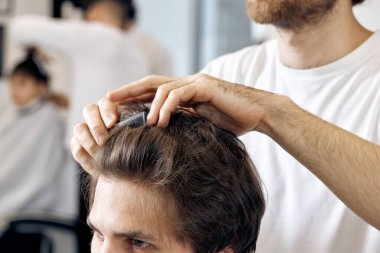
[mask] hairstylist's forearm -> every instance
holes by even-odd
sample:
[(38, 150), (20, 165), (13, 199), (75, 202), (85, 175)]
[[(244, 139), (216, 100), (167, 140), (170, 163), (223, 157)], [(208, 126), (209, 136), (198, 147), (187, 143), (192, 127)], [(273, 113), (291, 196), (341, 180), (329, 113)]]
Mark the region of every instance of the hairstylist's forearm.
[(63, 21), (57, 21), (50, 18), (33, 15), (26, 15), (24, 16), (19, 16), (11, 19), (9, 28), (10, 34), (10, 39), (12, 42), (22, 46), (33, 46), (53, 50), (58, 52), (62, 52), (66, 53), (70, 50), (70, 46), (72, 46), (72, 42), (73, 32), (69, 25)]
[(262, 131), (273, 139), (298, 160), (314, 174), (349, 207), (361, 217), (380, 230), (380, 147), (373, 143), (367, 141), (325, 121), (305, 111), (288, 99), (273, 94), (271, 101), (281, 100), (283, 103), (278, 103), (268, 102), (268, 106), (273, 105), (275, 107), (268, 107)]

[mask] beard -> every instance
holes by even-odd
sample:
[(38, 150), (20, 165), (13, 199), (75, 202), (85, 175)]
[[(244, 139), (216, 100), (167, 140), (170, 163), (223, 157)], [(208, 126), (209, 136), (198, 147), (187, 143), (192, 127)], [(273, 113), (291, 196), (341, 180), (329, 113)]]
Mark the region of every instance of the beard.
[(292, 30), (297, 30), (309, 25), (319, 23), (334, 7), (337, 0), (247, 0), (246, 3), (248, 16), (254, 21), (261, 24), (272, 24), (281, 28)]

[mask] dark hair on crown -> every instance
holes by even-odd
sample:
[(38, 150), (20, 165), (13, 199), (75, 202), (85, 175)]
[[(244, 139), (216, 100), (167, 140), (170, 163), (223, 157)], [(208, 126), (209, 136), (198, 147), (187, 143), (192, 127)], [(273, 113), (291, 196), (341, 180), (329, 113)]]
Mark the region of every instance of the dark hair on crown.
[(130, 20), (135, 21), (136, 19), (136, 8), (133, 0), (118, 0), (122, 2), (125, 9), (125, 15), (127, 20)]
[(353, 6), (364, 2), (366, 0), (352, 0), (352, 4)]
[(30, 76), (36, 80), (47, 86), (49, 81), (49, 76), (42, 64), (40, 60), (37, 56), (35, 48), (32, 47), (27, 49), (27, 57), (18, 63), (17, 63), (13, 70), (12, 69), (11, 75), (18, 75), (16, 74), (26, 75)]
[[(115, 177), (140, 182), (160, 190), (172, 200), (177, 210), (179, 223), (177, 227), (177, 237), (191, 244), (196, 253), (215, 253), (228, 247), (232, 249), (237, 253), (250, 253), (255, 250), (261, 220), (265, 207), (265, 203), (260, 180), (253, 163), (240, 140), (232, 133), (218, 128), (205, 119), (186, 112), (177, 112), (172, 115), (169, 126), (165, 128), (160, 128), (152, 126), (122, 127), (112, 130), (109, 137), (97, 153), (96, 159), (98, 163), (96, 174)], [(123, 109), (125, 115), (133, 115), (141, 111), (141, 108), (130, 106)], [(93, 202), (94, 185), (91, 191)], [(96, 175), (92, 181), (96, 185)]]

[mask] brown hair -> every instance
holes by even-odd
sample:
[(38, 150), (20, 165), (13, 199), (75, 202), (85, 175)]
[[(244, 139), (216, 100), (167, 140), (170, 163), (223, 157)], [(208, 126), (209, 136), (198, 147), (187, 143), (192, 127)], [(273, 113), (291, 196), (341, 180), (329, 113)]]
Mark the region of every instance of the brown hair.
[[(215, 253), (227, 247), (233, 249), (235, 253), (249, 253), (255, 250), (261, 220), (265, 207), (265, 203), (261, 185), (261, 181), (251, 160), (240, 140), (233, 134), (218, 128), (206, 120), (186, 112), (177, 112), (172, 115), (169, 127), (163, 128), (142, 126), (126, 127), (121, 127), (112, 131), (109, 138), (101, 147), (97, 155), (98, 168), (97, 173), (107, 176), (111, 176), (143, 183), (159, 189), (168, 194), (174, 203), (180, 224), (177, 229), (179, 238), (191, 244), (196, 253)], [(134, 114), (140, 110), (135, 111), (127, 106), (128, 115)], [(92, 181), (96, 184), (96, 177)]]

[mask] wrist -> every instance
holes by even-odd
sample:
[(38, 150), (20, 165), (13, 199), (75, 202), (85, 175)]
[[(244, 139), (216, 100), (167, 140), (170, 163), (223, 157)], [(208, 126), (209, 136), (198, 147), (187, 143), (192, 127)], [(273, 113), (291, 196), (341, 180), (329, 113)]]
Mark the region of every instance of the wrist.
[(281, 128), (284, 128), (285, 125), (289, 125), (290, 122), (292, 122), (292, 113), (294, 113), (296, 105), (291, 101), (291, 99), (285, 96), (276, 94), (271, 94), (265, 97), (262, 101), (261, 105), (263, 112), (263, 116), (258, 126), (255, 130), (267, 135), (272, 138), (275, 138), (278, 134)]

